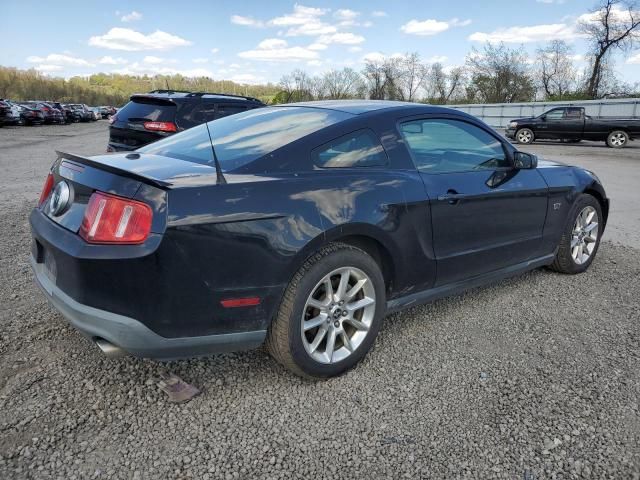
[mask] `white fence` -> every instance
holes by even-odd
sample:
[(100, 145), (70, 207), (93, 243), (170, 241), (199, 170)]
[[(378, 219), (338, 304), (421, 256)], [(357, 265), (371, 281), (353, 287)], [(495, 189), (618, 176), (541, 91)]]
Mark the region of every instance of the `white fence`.
[(493, 104), (476, 104), (450, 105), (449, 108), (458, 109), (481, 119), (492, 127), (504, 128), (512, 119), (537, 116), (552, 108), (566, 106), (575, 106), (584, 107), (587, 115), (613, 117), (640, 118), (640, 97), (631, 99), (614, 99), (559, 102), (537, 102)]

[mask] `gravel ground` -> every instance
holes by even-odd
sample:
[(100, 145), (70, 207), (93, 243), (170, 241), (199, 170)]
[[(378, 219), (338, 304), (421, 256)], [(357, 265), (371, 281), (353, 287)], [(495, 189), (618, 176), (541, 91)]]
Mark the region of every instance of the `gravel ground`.
[[(542, 270), (388, 317), (372, 352), (358, 367), (340, 378), (314, 384), (290, 375), (261, 351), (164, 364), (130, 358), (109, 360), (69, 326), (46, 302), (33, 283), (28, 262), (29, 238), (27, 215), (37, 197), (55, 148), (93, 154), (104, 150), (106, 136), (104, 122), (84, 126), (0, 129), (2, 188), (0, 192), (0, 382), (0, 479), (43, 478), (175, 478), (179, 479), (292, 478), (507, 478), (511, 479), (576, 478), (640, 479), (640, 295), (640, 251), (631, 244), (604, 243), (590, 271), (580, 276), (565, 276)], [(203, 393), (185, 405), (170, 404), (153, 382), (166, 368), (202, 389)]]

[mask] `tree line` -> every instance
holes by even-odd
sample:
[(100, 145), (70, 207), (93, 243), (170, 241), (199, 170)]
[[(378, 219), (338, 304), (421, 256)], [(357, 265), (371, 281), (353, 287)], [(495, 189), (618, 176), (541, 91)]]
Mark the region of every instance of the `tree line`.
[[(640, 39), (640, 15), (637, 0), (600, 0), (587, 19), (578, 26), (579, 33), (587, 40), (587, 52), (576, 52), (570, 44), (562, 40), (552, 40), (532, 57), (522, 48), (511, 48), (504, 44), (487, 43), (482, 49), (473, 48), (462, 66), (446, 67), (440, 62), (423, 62), (418, 53), (369, 58), (361, 71), (348, 68), (330, 70), (320, 75), (312, 75), (299, 69), (283, 76), (278, 84), (247, 85), (204, 77), (190, 78), (179, 75), (138, 76), (102, 73), (68, 79), (50, 77), (33, 70), (0, 67), (0, 98), (53, 100), (101, 105), (123, 105), (132, 93), (163, 89), (215, 92), (253, 96), (267, 103), (285, 103), (310, 100), (363, 98), (414, 101), (436, 104), (473, 103), (504, 103), (543, 100), (569, 100), (640, 96), (640, 83), (630, 84), (621, 81), (616, 74), (614, 58), (617, 52), (629, 53), (635, 49)], [(586, 62), (583, 71), (576, 70), (574, 61), (577, 55)]]

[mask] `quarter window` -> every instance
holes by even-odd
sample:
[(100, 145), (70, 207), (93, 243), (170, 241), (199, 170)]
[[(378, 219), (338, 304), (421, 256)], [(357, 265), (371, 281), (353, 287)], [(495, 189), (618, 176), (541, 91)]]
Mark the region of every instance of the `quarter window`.
[(347, 168), (381, 166), (386, 165), (387, 161), (387, 156), (382, 146), (376, 136), (370, 130), (360, 130), (343, 136), (315, 149), (312, 154), (313, 160), (316, 166), (324, 168)]
[(462, 121), (447, 119), (427, 119), (410, 121), (401, 124), (400, 129), (408, 147), (412, 154), (416, 168), (420, 171), (428, 173), (459, 172), (478, 170), (486, 170), (509, 167), (510, 165), (502, 144), (498, 139), (484, 130), (469, 123)]

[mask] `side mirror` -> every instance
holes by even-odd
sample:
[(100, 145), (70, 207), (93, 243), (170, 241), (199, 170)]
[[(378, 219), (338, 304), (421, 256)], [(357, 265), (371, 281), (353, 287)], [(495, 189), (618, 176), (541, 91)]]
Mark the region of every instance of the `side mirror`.
[(531, 154), (523, 152), (517, 151), (514, 155), (513, 164), (514, 168), (519, 169), (535, 169), (538, 164), (538, 160), (536, 155)]
[(542, 121), (546, 121), (546, 117), (547, 119), (546, 114), (545, 116), (544, 114), (540, 116), (540, 118)]

